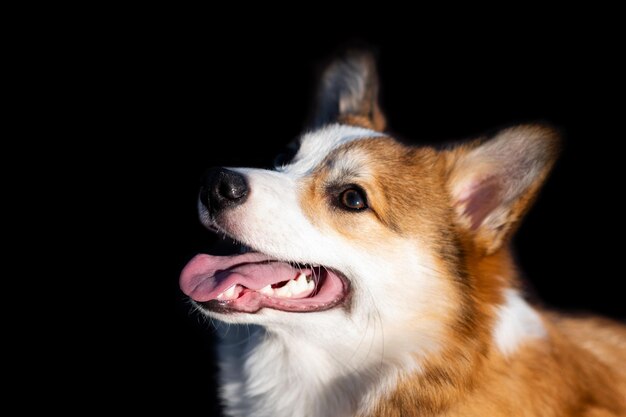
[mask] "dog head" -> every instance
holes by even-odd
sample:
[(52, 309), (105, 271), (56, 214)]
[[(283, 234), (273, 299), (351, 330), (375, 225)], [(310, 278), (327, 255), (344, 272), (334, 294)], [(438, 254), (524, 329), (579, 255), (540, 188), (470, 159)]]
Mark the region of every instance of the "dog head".
[(197, 255), (181, 273), (181, 288), (205, 314), (226, 322), (259, 324), (273, 331), (307, 335), (311, 342), (345, 346), (349, 351), (385, 352), (385, 358), (404, 350), (426, 352), (438, 348), (451, 333), (467, 331), (486, 313), (480, 302), (496, 304), (507, 284), (507, 268), (511, 269), (506, 244), (556, 159), (558, 141), (553, 130), (538, 126), (522, 126), (504, 130), (489, 138), (483, 138), (441, 150), (403, 145), (383, 132), (385, 121), (377, 102), (377, 79), (373, 60), (368, 55), (352, 54), (333, 63), (323, 75), (313, 130), (303, 134), (293, 148), (294, 156), (273, 170), (242, 168), (215, 168), (208, 173), (199, 196), (200, 220), (211, 229), (230, 236), (248, 249), (242, 254), (225, 257)]

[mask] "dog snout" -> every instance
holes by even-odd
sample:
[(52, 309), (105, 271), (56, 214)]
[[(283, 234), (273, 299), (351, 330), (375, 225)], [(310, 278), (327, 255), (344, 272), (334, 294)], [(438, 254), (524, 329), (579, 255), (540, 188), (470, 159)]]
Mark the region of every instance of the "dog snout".
[(203, 184), (200, 191), (200, 200), (202, 204), (209, 212), (213, 217), (223, 209), (239, 205), (245, 201), (249, 191), (248, 185), (245, 176), (237, 172), (223, 168), (213, 168), (208, 170), (203, 179)]

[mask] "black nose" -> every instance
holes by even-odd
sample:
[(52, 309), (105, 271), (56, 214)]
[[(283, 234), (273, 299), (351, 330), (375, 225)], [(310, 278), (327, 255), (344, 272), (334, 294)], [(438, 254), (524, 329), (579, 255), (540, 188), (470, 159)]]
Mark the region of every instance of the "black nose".
[(209, 211), (214, 216), (225, 208), (235, 206), (243, 203), (247, 197), (249, 189), (245, 178), (243, 175), (234, 171), (222, 168), (211, 168), (205, 175), (200, 193), (200, 201)]

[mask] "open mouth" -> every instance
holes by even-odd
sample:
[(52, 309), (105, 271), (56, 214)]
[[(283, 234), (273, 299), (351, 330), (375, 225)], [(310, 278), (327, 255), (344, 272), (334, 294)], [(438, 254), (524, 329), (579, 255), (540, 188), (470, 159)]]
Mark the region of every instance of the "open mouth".
[(349, 283), (343, 275), (322, 266), (306, 266), (279, 261), (257, 252), (250, 252), (245, 254), (229, 256), (216, 256), (201, 254), (193, 258), (184, 268), (180, 277), (180, 286), (183, 292), (205, 309), (222, 313), (238, 312), (255, 313), (264, 307), (291, 312), (310, 312), (326, 310), (338, 305), (346, 298), (349, 291)]

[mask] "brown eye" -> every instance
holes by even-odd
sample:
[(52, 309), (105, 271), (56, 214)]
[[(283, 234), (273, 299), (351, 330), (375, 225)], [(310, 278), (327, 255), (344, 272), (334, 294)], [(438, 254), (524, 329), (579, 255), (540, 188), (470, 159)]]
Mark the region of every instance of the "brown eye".
[(365, 195), (363, 191), (359, 189), (355, 188), (350, 188), (345, 190), (340, 194), (339, 198), (341, 205), (345, 208), (349, 210), (359, 211), (367, 208), (367, 204)]

